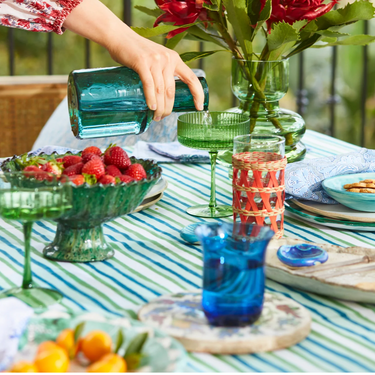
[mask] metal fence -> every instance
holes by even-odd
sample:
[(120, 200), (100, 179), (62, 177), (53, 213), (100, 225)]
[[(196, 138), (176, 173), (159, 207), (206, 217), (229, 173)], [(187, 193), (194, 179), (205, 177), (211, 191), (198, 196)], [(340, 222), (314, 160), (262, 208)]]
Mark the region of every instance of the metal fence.
[[(363, 147), (365, 143), (366, 111), (366, 102), (368, 94), (368, 70), (369, 64), (368, 60), (369, 56), (368, 50), (368, 46), (362, 46), (362, 74), (361, 97), (361, 120), (360, 143)], [(330, 96), (327, 102), (330, 109), (330, 122), (329, 131), (331, 136), (335, 137), (335, 129), (336, 107), (339, 101), (339, 97), (336, 92), (337, 68), (337, 48), (335, 45), (332, 50), (330, 85)], [(298, 89), (296, 97), (297, 111), (303, 116), (308, 105), (307, 91), (305, 88), (304, 75), (305, 77), (304, 66), (304, 54), (303, 52), (299, 54)], [(11, 76), (15, 74), (15, 59), (14, 36), (14, 29), (9, 28), (8, 33), (9, 74)], [(53, 41), (51, 32), (48, 36), (47, 47), (47, 75), (53, 75)], [(132, 0), (123, 0), (123, 13), (122, 18), (127, 25), (131, 26), (132, 22), (131, 13), (132, 15)], [(85, 39), (85, 68), (91, 68), (91, 56), (90, 41)], [(363, 34), (369, 34), (369, 21), (363, 21)], [(199, 62), (199, 68), (204, 69), (204, 62), (202, 58)], [(203, 50), (203, 43), (200, 43), (200, 49)], [(236, 99), (233, 96), (233, 105)]]

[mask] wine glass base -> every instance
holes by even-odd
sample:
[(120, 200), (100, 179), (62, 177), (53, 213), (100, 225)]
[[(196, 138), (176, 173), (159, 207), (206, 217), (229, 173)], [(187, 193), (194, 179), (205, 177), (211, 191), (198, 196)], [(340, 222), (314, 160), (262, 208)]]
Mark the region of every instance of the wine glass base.
[(199, 217), (210, 218), (218, 218), (227, 217), (233, 215), (233, 211), (232, 206), (223, 205), (219, 205), (214, 208), (212, 208), (207, 205), (197, 205), (199, 206), (194, 206), (187, 209), (186, 212), (190, 215)]
[(10, 297), (15, 297), (29, 305), (31, 307), (36, 309), (39, 308), (45, 308), (61, 301), (64, 296), (58, 292), (54, 290), (39, 288), (24, 289), (20, 287), (14, 288), (3, 291), (0, 294), (0, 299)]

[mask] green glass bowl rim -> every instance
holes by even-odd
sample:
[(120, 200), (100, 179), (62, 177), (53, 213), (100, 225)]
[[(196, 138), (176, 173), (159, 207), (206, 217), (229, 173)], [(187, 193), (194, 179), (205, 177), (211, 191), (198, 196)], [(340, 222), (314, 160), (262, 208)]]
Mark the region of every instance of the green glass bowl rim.
[[(85, 183), (81, 185), (77, 185), (70, 183), (74, 189), (92, 189), (100, 187), (105, 189), (112, 188), (130, 187), (131, 186), (148, 184), (149, 183), (160, 178), (162, 173), (162, 168), (152, 159), (146, 159), (136, 158), (131, 155), (130, 159), (133, 165), (133, 161), (139, 161), (150, 164), (150, 169), (156, 169), (155, 173), (145, 179), (132, 181), (128, 183), (123, 182), (116, 184), (108, 184), (104, 185), (99, 183), (92, 185)], [(55, 151), (50, 154), (42, 153), (35, 155), (32, 153), (27, 153), (19, 155), (15, 155), (4, 160), (0, 165), (0, 170), (5, 173), (10, 172), (15, 172), (10, 169), (7, 166), (8, 163), (13, 162), (21, 157), (26, 154), (29, 157), (46, 155), (47, 156), (61, 156), (74, 155), (81, 156), (82, 151), (77, 153), (73, 153), (69, 151), (63, 154), (60, 154)], [(41, 182), (40, 181), (35, 179), (35, 181)]]
[[(15, 189), (18, 191), (28, 191), (32, 190), (47, 191), (52, 191), (56, 189), (61, 190), (66, 185), (70, 186), (72, 182), (68, 181), (62, 181), (57, 179), (53, 173), (44, 172), (48, 175), (54, 177), (54, 181), (44, 180), (39, 180), (33, 177), (29, 177), (26, 181), (31, 182), (35, 182), (39, 185), (34, 188), (28, 188), (24, 187)], [(11, 174), (21, 176), (25, 176), (23, 171), (6, 171), (0, 170), (0, 179), (4, 174), (5, 178), (7, 174)], [(14, 192), (14, 189), (0, 189), (1, 192)], [(34, 172), (30, 172), (30, 176), (33, 173)]]
[[(230, 116), (236, 117), (240, 117), (242, 120), (233, 124), (229, 124), (232, 125), (239, 125), (244, 124), (248, 121), (250, 124), (250, 120), (249, 116), (243, 115), (245, 114), (231, 112), (221, 111), (209, 111), (209, 115), (216, 114), (227, 114)], [(178, 123), (191, 124), (191, 122), (189, 121), (185, 121), (184, 116), (189, 116), (197, 114), (202, 114), (202, 112), (188, 112), (190, 113), (185, 113), (178, 116), (178, 120), (177, 118)], [(202, 124), (193, 124), (196, 125), (204, 125)]]

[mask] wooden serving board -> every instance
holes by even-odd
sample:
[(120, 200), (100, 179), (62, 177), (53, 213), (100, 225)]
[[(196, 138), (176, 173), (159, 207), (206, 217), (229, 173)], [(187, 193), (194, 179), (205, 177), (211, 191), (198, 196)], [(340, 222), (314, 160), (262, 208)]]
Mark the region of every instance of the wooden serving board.
[[(313, 244), (320, 247), (328, 252), (329, 258), (327, 262), (320, 265), (309, 267), (292, 268), (282, 263), (277, 256), (277, 251), (281, 245), (292, 245), (310, 242), (294, 239), (282, 239), (271, 241), (267, 249), (266, 264), (266, 273), (267, 277), (278, 282), (311, 292), (341, 299), (358, 302), (375, 303), (375, 249), (371, 248), (355, 247), (344, 247), (326, 244)], [(365, 257), (372, 258), (367, 264), (366, 261), (359, 263)], [(342, 265), (343, 262), (350, 263), (358, 262), (357, 264), (349, 265)]]
[(138, 314), (139, 320), (153, 327), (157, 327), (181, 342), (187, 351), (217, 354), (243, 354), (270, 351), (285, 348), (296, 344), (305, 338), (310, 332), (311, 319), (308, 311), (300, 304), (278, 293), (266, 293), (262, 315), (255, 323), (249, 326), (237, 328), (225, 327), (215, 327), (208, 325), (207, 321), (201, 307), (201, 290), (193, 291), (161, 296), (142, 307)]

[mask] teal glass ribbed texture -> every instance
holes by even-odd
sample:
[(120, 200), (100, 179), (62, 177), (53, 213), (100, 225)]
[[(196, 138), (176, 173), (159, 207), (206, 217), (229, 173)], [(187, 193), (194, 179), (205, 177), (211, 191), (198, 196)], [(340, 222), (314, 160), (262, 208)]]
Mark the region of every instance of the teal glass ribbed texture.
[[(68, 100), (70, 120), (74, 135), (80, 139), (86, 139), (136, 134), (140, 134), (146, 131), (153, 117), (153, 112), (147, 106), (140, 77), (136, 72), (126, 67), (112, 67), (107, 68), (76, 70), (70, 73), (68, 81)], [(176, 80), (176, 91), (173, 112), (187, 112), (196, 111), (193, 97), (187, 85), (180, 80)], [(199, 77), (204, 91), (204, 110), (208, 109), (209, 96), (207, 83), (204, 77)]]

